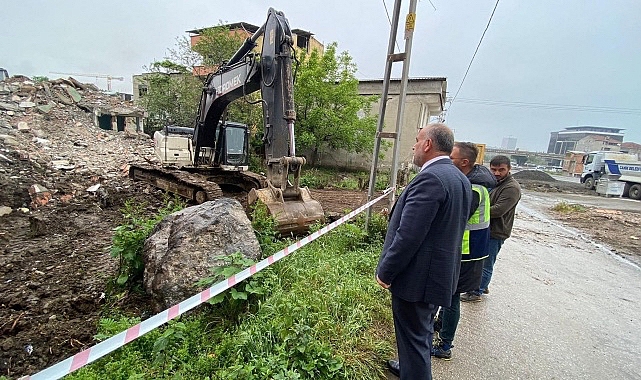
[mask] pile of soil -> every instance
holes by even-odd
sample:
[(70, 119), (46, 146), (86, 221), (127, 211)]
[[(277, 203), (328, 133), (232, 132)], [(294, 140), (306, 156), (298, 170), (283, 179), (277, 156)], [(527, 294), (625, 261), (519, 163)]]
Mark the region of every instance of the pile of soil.
[(523, 189), (540, 192), (551, 193), (561, 193), (580, 194), (595, 195), (596, 193), (592, 190), (585, 189), (585, 188), (582, 184), (573, 182), (561, 181), (554, 178), (545, 172), (537, 170), (522, 170), (512, 174), (513, 176), (519, 183)]
[(594, 239), (608, 245), (613, 252), (641, 266), (641, 213), (627, 211), (598, 209), (588, 209), (584, 211), (563, 212), (552, 212), (555, 218), (570, 226), (579, 230), (585, 231)]
[(557, 180), (548, 174), (542, 171), (538, 170), (521, 170), (513, 174), (513, 177), (518, 180), (533, 180), (551, 182), (556, 182)]

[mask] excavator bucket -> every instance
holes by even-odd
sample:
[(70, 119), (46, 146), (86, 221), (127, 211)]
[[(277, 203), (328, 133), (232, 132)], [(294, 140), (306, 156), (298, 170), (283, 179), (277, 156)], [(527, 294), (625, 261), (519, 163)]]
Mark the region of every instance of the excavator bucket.
[(306, 188), (299, 188), (295, 197), (283, 197), (282, 190), (270, 186), (262, 189), (252, 189), (248, 195), (248, 201), (250, 205), (259, 200), (267, 206), (270, 215), (274, 218), (277, 223), (277, 230), (282, 234), (302, 234), (308, 231), (311, 225), (317, 222), (324, 222), (325, 220), (323, 209), (319, 202), (311, 198), (310, 191)]

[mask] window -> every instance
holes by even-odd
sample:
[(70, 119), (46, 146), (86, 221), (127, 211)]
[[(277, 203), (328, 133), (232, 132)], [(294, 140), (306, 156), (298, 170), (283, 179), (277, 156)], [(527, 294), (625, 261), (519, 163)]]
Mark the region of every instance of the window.
[(306, 51), (308, 51), (309, 39), (309, 37), (305, 36), (297, 35), (296, 40), (296, 45), (297, 47)]
[(226, 151), (227, 163), (233, 165), (242, 165), (246, 163), (247, 156), (246, 145), (246, 131), (244, 128), (230, 127), (229, 126), (225, 129), (226, 139)]
[(145, 85), (139, 85), (138, 88), (138, 93), (139, 97), (143, 97), (147, 94), (148, 90), (148, 87)]

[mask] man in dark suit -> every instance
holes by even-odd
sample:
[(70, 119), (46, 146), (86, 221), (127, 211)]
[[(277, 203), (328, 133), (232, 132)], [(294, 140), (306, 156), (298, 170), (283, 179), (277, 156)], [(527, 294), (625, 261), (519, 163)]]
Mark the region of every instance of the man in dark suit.
[[(459, 274), (462, 238), (470, 211), (472, 196), (471, 183), (453, 164), (449, 157), (455, 140), (452, 132), (445, 124), (429, 124), (418, 133), (414, 147), (414, 164), (421, 167), (419, 174), (410, 182), (398, 199), (392, 210), (383, 249), (376, 272), (377, 283), (392, 292), (392, 307), (399, 359), (401, 380), (418, 379), (431, 379), (431, 351), (434, 317), (438, 306), (450, 306), (452, 296), (455, 290)], [(393, 372), (398, 372), (398, 361), (390, 361), (389, 366)]]

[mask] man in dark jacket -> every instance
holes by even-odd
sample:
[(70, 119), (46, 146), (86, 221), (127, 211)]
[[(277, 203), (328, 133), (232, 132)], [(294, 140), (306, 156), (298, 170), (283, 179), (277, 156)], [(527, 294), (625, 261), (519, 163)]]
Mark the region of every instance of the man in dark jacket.
[[(421, 171), (408, 185), (398, 199), (392, 210), (383, 249), (376, 272), (377, 283), (392, 292), (392, 309), (399, 356), (399, 361), (403, 363), (399, 371), (401, 380), (418, 379), (431, 379), (431, 353), (434, 316), (438, 306), (450, 306), (451, 298), (455, 291), (459, 273), (462, 239), (471, 206), (472, 192), (470, 182), (453, 164), (449, 156), (453, 147), (454, 140), (452, 131), (443, 124), (430, 124), (419, 131), (414, 148), (414, 164), (421, 167)], [(389, 361), (390, 370), (399, 370), (398, 361)]]
[(510, 174), (511, 166), (510, 159), (506, 156), (499, 155), (494, 157), (490, 162), (490, 169), (494, 175), (497, 181), (497, 185), (490, 193), (490, 201), (491, 205), (490, 212), (490, 238), (488, 256), (484, 263), (482, 279), (478, 290), (466, 293), (461, 296), (461, 301), (468, 302), (477, 302), (481, 301), (481, 295), (489, 293), (489, 284), (492, 277), (493, 269), (498, 254), (505, 240), (510, 237), (513, 225), (516, 207), (521, 197), (521, 192), (520, 185)]
[(478, 155), (478, 148), (474, 143), (466, 142), (456, 142), (450, 156), (454, 164), (471, 182), (473, 191), (472, 209), (471, 216), (468, 221), (463, 240), (463, 251), (461, 257), (461, 265), (457, 288), (452, 298), (450, 307), (441, 308), (440, 320), (439, 343), (432, 348), (432, 356), (447, 360), (451, 359), (451, 349), (460, 317), (460, 293), (477, 290), (480, 285), (484, 261), (488, 254), (490, 215), (490, 201), (488, 191), (496, 186), (496, 179), (487, 167), (475, 163)]

